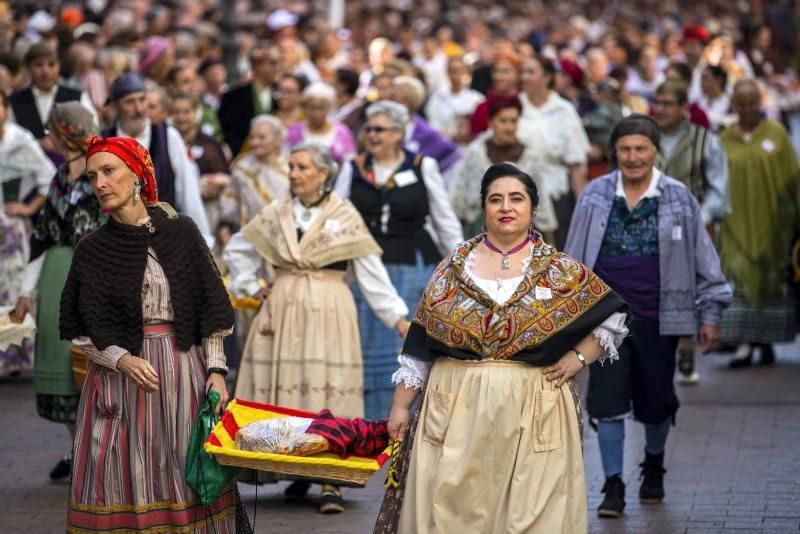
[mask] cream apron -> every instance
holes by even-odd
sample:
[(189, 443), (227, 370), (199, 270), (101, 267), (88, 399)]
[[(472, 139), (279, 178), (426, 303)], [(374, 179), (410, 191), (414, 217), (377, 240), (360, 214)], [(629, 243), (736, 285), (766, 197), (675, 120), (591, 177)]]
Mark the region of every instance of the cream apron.
[(471, 362), (439, 357), (431, 369), (414, 445), (398, 532), (412, 534), (439, 533), (543, 533), (587, 533), (587, 507), (578, 406), (568, 384), (557, 390), (545, 379), (540, 368), (516, 362), (493, 360)]

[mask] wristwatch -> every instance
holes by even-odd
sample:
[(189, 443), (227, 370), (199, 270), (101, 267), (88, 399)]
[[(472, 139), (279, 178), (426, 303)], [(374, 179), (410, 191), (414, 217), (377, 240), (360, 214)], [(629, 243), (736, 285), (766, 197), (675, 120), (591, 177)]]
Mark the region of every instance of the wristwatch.
[(215, 373), (220, 375), (224, 377), (226, 377), (228, 373), (228, 372), (225, 368), (212, 367), (207, 370), (208, 374)]
[(583, 368), (585, 368), (587, 364), (585, 356), (579, 351), (578, 350), (573, 348), (573, 353), (574, 351), (578, 359), (581, 363)]

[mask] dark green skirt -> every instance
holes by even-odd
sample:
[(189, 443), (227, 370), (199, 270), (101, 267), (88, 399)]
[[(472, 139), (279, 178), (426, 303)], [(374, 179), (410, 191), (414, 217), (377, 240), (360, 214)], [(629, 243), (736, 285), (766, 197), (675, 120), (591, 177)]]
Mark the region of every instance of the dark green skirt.
[(67, 245), (50, 248), (46, 253), (43, 267), (39, 279), (36, 312), (37, 325), (36, 348), (34, 363), (34, 383), (37, 396), (37, 413), (42, 417), (56, 422), (75, 423), (79, 394), (74, 388), (71, 356), (69, 350), (72, 342), (59, 339), (59, 320), (60, 296), (68, 274), (72, 257), (72, 248)]

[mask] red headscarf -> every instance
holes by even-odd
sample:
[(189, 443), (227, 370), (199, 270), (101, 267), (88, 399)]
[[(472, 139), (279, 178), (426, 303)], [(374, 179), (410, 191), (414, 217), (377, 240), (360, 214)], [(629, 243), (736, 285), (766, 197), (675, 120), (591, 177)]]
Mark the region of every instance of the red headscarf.
[(134, 139), (125, 137), (111, 137), (103, 139), (93, 136), (87, 142), (86, 159), (99, 152), (109, 152), (120, 158), (141, 181), (141, 196), (146, 204), (154, 204), (158, 202), (158, 192), (153, 163), (149, 151)]

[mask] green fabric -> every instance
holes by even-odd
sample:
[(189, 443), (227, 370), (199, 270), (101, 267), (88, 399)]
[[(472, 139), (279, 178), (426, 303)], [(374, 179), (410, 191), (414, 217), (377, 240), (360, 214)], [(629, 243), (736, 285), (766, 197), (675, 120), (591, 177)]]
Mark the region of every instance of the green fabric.
[(47, 395), (38, 394), (36, 397), (36, 404), (37, 414), (41, 417), (57, 423), (73, 424), (76, 422), (77, 410), (80, 398), (78, 395), (69, 396)]
[(192, 430), (187, 453), (186, 466), (186, 479), (189, 485), (193, 488), (204, 505), (208, 506), (213, 503), (226, 486), (234, 479), (239, 472), (239, 468), (223, 466), (218, 463), (215, 457), (204, 450), (203, 446), (209, 434), (219, 420), (219, 416), (214, 414), (214, 407), (221, 398), (220, 393), (213, 389), (208, 392), (207, 401), (201, 407)]
[(46, 251), (43, 267), (39, 279), (36, 312), (37, 329), (34, 368), (34, 384), (36, 394), (63, 396), (73, 396), (78, 394), (73, 386), (72, 360), (69, 350), (71, 346), (70, 340), (60, 340), (59, 321), (60, 296), (68, 274), (73, 252), (70, 246), (55, 246)]
[(729, 182), (732, 212), (721, 224), (721, 261), (726, 276), (734, 282), (735, 287), (759, 310), (767, 298), (780, 296), (787, 279), (787, 259), (797, 222), (797, 199), (800, 168), (789, 137), (781, 125), (767, 118), (752, 134), (750, 141), (746, 141), (731, 128), (719, 135), (728, 156), (730, 178)]

